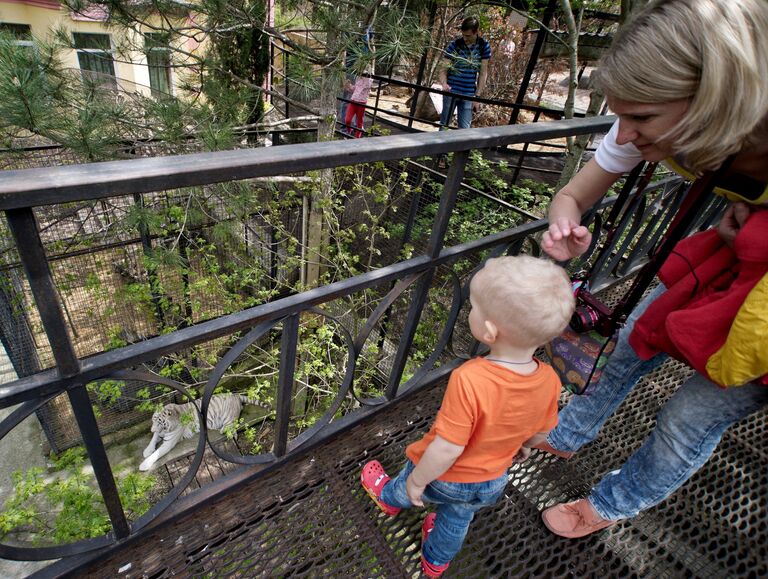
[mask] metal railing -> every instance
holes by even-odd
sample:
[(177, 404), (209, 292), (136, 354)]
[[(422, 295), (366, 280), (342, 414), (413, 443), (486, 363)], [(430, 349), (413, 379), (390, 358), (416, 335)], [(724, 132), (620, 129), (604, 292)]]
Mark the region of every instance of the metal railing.
[[(360, 128), (361, 133), (370, 135), (372, 126), (376, 125), (403, 132), (418, 132), (423, 129), (414, 128), (415, 123), (437, 130), (441, 128), (439, 121), (423, 118), (416, 115), (420, 95), (455, 96), (451, 92), (437, 89), (413, 82), (378, 74), (366, 74), (375, 81), (372, 89), (374, 96), (372, 105), (365, 103), (364, 107), (371, 124), (368, 129)], [(514, 101), (468, 96), (461, 99), (479, 103), (503, 112), (504, 124), (517, 124), (522, 112), (529, 113), (533, 117), (526, 123), (536, 123), (542, 120), (559, 120), (564, 118), (566, 112), (562, 109), (524, 103), (524, 90)], [(288, 119), (291, 115), (291, 107), (297, 107), (304, 112), (312, 112), (308, 105), (295, 101), (291, 92), (288, 71), (288, 64), (292, 58), (297, 58), (293, 51), (273, 42), (271, 48), (273, 71), (278, 71), (274, 64), (277, 54), (282, 60), (281, 83), (274, 83), (281, 86), (285, 98), (283, 115)], [(516, 184), (521, 168), (540, 173), (553, 173), (554, 171), (537, 166), (524, 166), (526, 157), (532, 155), (530, 147), (534, 145), (549, 154), (560, 155), (567, 147), (562, 143), (527, 141), (512, 152), (516, 157), (516, 165), (512, 180)], [(404, 102), (411, 102), (408, 110), (404, 112), (383, 104), (383, 92), (386, 88), (393, 88), (406, 91), (410, 96)], [(339, 116), (336, 120), (337, 131), (341, 134), (351, 135), (357, 128), (346, 125), (346, 120)], [(337, 112), (353, 101), (343, 97), (341, 88), (337, 97)], [(537, 58), (533, 55), (525, 78), (532, 74)], [(580, 119), (586, 115), (582, 112), (575, 111), (573, 116)], [(279, 132), (272, 141), (279, 145)]]
[[(379, 112), (385, 112), (388, 116), (407, 121), (406, 125), (398, 125), (404, 129), (411, 129), (414, 121), (425, 123), (436, 128), (440, 127), (440, 123), (415, 117), (414, 113), (416, 101), (421, 93), (433, 94), (443, 96), (459, 96), (454, 93), (393, 78), (374, 74), (369, 76), (377, 82), (375, 103), (372, 114), (374, 122)], [(542, 115), (549, 120), (561, 120), (565, 115), (564, 110), (555, 108), (473, 96), (465, 96), (461, 99), (510, 110), (511, 118), (516, 121), (521, 111), (526, 111), (534, 114), (534, 122), (538, 122)], [(379, 105), (382, 89), (386, 86), (405, 88), (412, 92), (412, 96), (408, 99), (413, 103), (409, 115), (393, 110), (383, 110)], [(585, 113), (574, 112), (574, 117), (583, 118)], [(562, 148), (549, 144), (549, 147)], [(506, 124), (516, 124), (510, 122)]]
[[(443, 241), (470, 150), (606, 130), (611, 119), (601, 119), (505, 127), (438, 134), (413, 135), (165, 157), (0, 173), (0, 209), (5, 212), (41, 320), (52, 349), (57, 367), (0, 386), (0, 406), (20, 405), (0, 426), (2, 437), (47, 401), (64, 392), (69, 398), (112, 524), (112, 534), (67, 545), (35, 548), (0, 545), (0, 557), (31, 560), (61, 557), (105, 546), (139, 532), (177, 499), (201, 462), (206, 440), (205, 418), (208, 403), (223, 368), (246, 346), (279, 324), (282, 328), (273, 451), (254, 456), (226, 456), (240, 463), (272, 463), (312, 441), (322, 440), (352, 421), (364, 419), (366, 412), (419, 383), (436, 359), (434, 353), (413, 377), (401, 385), (405, 363), (434, 272), (438, 267), (484, 249), (521, 243), (531, 234), (544, 228), (543, 220), (459, 246), (443, 248)], [(426, 251), (416, 257), (351, 278), (81, 360), (76, 356), (33, 210), (35, 206), (77, 202), (177, 188), (418, 156), (442, 155), (454, 153)], [(189, 392), (178, 382), (131, 368), (140, 364), (206, 341), (242, 331), (248, 332), (218, 363), (206, 385), (202, 408), (201, 434), (195, 460), (183, 481), (139, 519), (128, 523), (85, 386), (94, 380), (131, 378), (166, 385), (188, 396)], [(350, 362), (333, 404), (313, 426), (290, 441), (289, 424), (299, 315), (332, 299), (387, 283), (395, 284), (357, 337), (346, 335)], [(409, 286), (413, 286), (412, 300), (385, 389), (385, 400), (362, 400), (361, 409), (345, 419), (332, 421), (333, 415), (353, 387), (354, 361), (373, 323), (383, 315), (388, 305)], [(450, 332), (448, 326), (439, 344), (444, 347)], [(452, 321), (461, 303), (452, 304)]]
[[(453, 93), (388, 77), (373, 74), (374, 84), (374, 101), (372, 105), (365, 104), (366, 115), (370, 117), (370, 126), (359, 130), (369, 135), (378, 131), (372, 129), (377, 125), (400, 132), (418, 132), (422, 130), (413, 126), (415, 122), (435, 130), (441, 130), (440, 122), (416, 116), (418, 97), (422, 94), (432, 94), (440, 97), (453, 95)], [(522, 169), (536, 174), (554, 174), (559, 172), (535, 162), (535, 157), (559, 155), (567, 149), (565, 144), (554, 142), (528, 141), (517, 147), (497, 147), (500, 153), (509, 157), (511, 163), (514, 167), (511, 179), (511, 184), (517, 184)], [(509, 113), (509, 124), (516, 124), (522, 111), (533, 115), (528, 124), (551, 120), (562, 120), (566, 112), (561, 109), (510, 101), (470, 96), (461, 98), (473, 102), (477, 102)], [(391, 87), (404, 89), (410, 92), (410, 97), (405, 101), (412, 103), (406, 114), (383, 104), (383, 90)], [(340, 133), (352, 134), (354, 128), (346, 125), (345, 119), (337, 118), (337, 126)], [(338, 96), (337, 103), (351, 103), (349, 99)], [(574, 117), (583, 118), (585, 113), (575, 112)], [(529, 161), (534, 157), (534, 162)]]
[[(0, 545), (0, 557), (21, 560), (41, 560), (69, 556), (105, 547), (141, 533), (151, 522), (174, 516), (194, 502), (208, 500), (214, 491), (199, 492), (182, 506), (177, 500), (201, 464), (208, 440), (206, 424), (208, 404), (225, 369), (254, 342), (279, 327), (279, 364), (272, 450), (255, 455), (237, 455), (213, 448), (223, 459), (245, 465), (275, 465), (295, 452), (302, 452), (361, 421), (391, 401), (450, 372), (458, 362), (455, 355), (445, 356), (468, 288), (456, 275), (448, 274), (453, 281), (449, 313), (431, 354), (408, 376), (404, 378), (409, 355), (437, 271), (472, 256), (478, 263), (485, 255), (537, 250), (533, 235), (547, 228), (543, 219), (451, 247), (443, 246), (470, 151), (608, 130), (613, 118), (599, 118), (354, 140), (121, 161), (0, 173), (0, 210), (4, 211), (56, 362), (56, 367), (0, 386), (0, 408), (19, 405), (0, 425), (0, 439), (52, 398), (64, 393), (69, 399), (111, 521), (111, 534), (64, 545), (41, 547)], [(37, 206), (85, 201), (235, 180), (259, 178), (356, 164), (453, 153), (427, 244), (419, 255), (369, 272), (80, 360), (75, 352), (33, 210)], [(217, 362), (206, 383), (199, 415), (200, 434), (194, 459), (184, 478), (146, 513), (131, 523), (126, 516), (87, 392), (87, 384), (96, 380), (135, 380), (165, 385), (190, 398), (194, 398), (180, 382), (141, 370), (136, 366), (220, 337), (237, 335), (236, 341)], [(291, 419), (300, 315), (308, 313), (319, 318), (334, 319), (322, 306), (331, 300), (383, 286), (390, 287), (356, 333), (341, 327), (340, 334), (347, 351), (345, 375), (330, 405), (312, 425), (291, 437)], [(383, 396), (366, 399), (355, 379), (356, 362), (374, 328), (384, 320), (393, 303), (407, 294), (408, 302), (391, 367), (382, 386)], [(218, 492), (255, 474), (243, 469), (217, 486)], [(340, 418), (336, 415), (345, 400), (355, 399), (359, 406)], [(649, 214), (643, 209), (634, 220), (659, 223), (659, 213)], [(610, 270), (638, 261), (632, 258), (603, 265)], [(667, 196), (674, 195), (664, 182), (650, 188)], [(648, 252), (647, 242), (636, 244), (637, 253)]]

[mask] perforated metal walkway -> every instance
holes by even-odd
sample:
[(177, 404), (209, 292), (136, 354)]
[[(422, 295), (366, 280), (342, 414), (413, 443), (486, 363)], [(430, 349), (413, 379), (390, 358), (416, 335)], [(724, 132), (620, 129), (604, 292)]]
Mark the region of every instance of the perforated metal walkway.
[[(603, 474), (620, 466), (653, 426), (656, 411), (690, 370), (670, 361), (642, 381), (595, 441), (567, 462), (536, 451), (528, 462), (512, 469), (505, 499), (493, 509), (478, 513), (464, 547), (446, 577), (768, 577), (768, 455), (765, 450), (767, 414), (758, 414), (729, 430), (712, 460), (664, 504), (597, 534), (573, 541), (551, 535), (540, 521), (540, 510), (557, 502), (582, 497)], [(374, 456), (393, 472), (402, 464), (404, 446), (426, 430), (438, 406), (444, 387), (443, 383), (408, 398), (337, 439), (222, 498), (210, 501), (192, 515), (159, 529), (143, 540), (68, 574), (74, 577), (134, 578), (207, 577), (419, 577), (419, 534), (423, 511), (409, 510), (391, 520), (378, 512), (358, 484), (360, 465)]]

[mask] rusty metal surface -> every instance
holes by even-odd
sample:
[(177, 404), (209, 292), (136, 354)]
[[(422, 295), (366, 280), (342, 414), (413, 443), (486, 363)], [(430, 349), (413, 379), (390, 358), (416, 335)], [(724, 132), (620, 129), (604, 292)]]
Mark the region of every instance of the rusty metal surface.
[[(677, 362), (669, 362), (644, 379), (604, 428), (599, 438), (567, 462), (536, 451), (527, 463), (513, 467), (505, 499), (492, 509), (478, 513), (463, 548), (445, 577), (759, 577), (768, 575), (768, 533), (766, 496), (768, 456), (762, 446), (766, 436), (766, 412), (754, 416), (729, 431), (711, 461), (665, 503), (593, 536), (577, 540), (562, 539), (549, 533), (540, 521), (540, 510), (558, 502), (583, 496), (603, 474), (620, 466), (653, 426), (656, 411), (690, 370)], [(426, 430), (438, 406), (444, 385), (407, 398), (362, 426), (222, 498), (210, 502), (193, 515), (151, 534), (139, 543), (101, 559), (70, 575), (81, 577), (171, 578), (176, 577), (418, 577), (421, 510), (410, 510), (390, 519), (378, 511), (359, 486), (359, 470), (364, 462), (375, 457), (393, 474), (402, 464), (404, 446)]]

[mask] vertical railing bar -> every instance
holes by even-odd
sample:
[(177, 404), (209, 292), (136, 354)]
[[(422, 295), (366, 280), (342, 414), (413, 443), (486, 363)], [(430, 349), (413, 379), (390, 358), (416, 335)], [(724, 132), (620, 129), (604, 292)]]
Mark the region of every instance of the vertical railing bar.
[(280, 372), (278, 380), (278, 390), (276, 408), (275, 440), (273, 453), (277, 458), (285, 455), (287, 450), (293, 388), (294, 383), (299, 324), (299, 315), (295, 314), (285, 318), (282, 323), (282, 332), (280, 352)]
[(289, 74), (288, 66), (289, 52), (283, 49), (283, 65), (284, 85), (285, 107), (285, 117), (290, 119), (289, 96), (289, 87), (288, 72)]
[(549, 26), (549, 23), (553, 16), (557, 5), (557, 0), (549, 0), (542, 17), (541, 23), (544, 25), (540, 27), (529, 58), (526, 69), (520, 82), (518, 93), (515, 100), (516, 105), (513, 109), (508, 124), (517, 124), (520, 111), (520, 105), (524, 104), (530, 80), (537, 64), (541, 50), (549, 33), (545, 26)]
[[(605, 231), (606, 238), (602, 242), (602, 246), (606, 249), (601, 249), (596, 260), (590, 268), (590, 284), (594, 288), (611, 277), (618, 262), (616, 261), (607, 265), (618, 244), (615, 231), (624, 231), (627, 224), (636, 219), (634, 215), (648, 194), (645, 187), (650, 179), (650, 175), (645, 163), (641, 162), (633, 169), (626, 178), (616, 201), (605, 219), (602, 227)], [(646, 174), (642, 181), (638, 183), (639, 178), (645, 169)], [(624, 256), (618, 255), (620, 261)], [(599, 231), (596, 226), (595, 234)]]
[[(405, 323), (402, 336), (395, 355), (385, 394), (388, 399), (395, 398), (420, 319), (434, 275), (434, 268), (430, 268), (421, 277), (416, 285)], [(447, 175), (439, 206), (426, 252), (433, 259), (438, 257), (443, 245), (450, 218), (456, 203), (460, 186), (463, 179), (465, 166), (469, 157), (469, 151), (462, 151), (454, 154), (453, 161)]]
[[(526, 141), (519, 155), (518, 163), (516, 165), (514, 173), (511, 179), (511, 184), (513, 185), (517, 184), (517, 183), (521, 169), (524, 163), (524, 160), (529, 149), (530, 141)], [(534, 123), (538, 122), (542, 111), (537, 110), (535, 114), (532, 122)], [(506, 149), (506, 145), (504, 148)]]
[(278, 282), (278, 244), (279, 242), (275, 226), (269, 225), (268, 227), (270, 239), (269, 246), (269, 260), (270, 264), (269, 268), (270, 274), (269, 289), (273, 291), (277, 288)]
[(39, 235), (37, 222), (32, 209), (28, 207), (6, 211), (6, 216), (16, 243), (17, 250), (27, 278), (57, 365), (57, 370), (62, 377), (72, 377), (80, 371), (80, 365), (72, 343), (44, 248)]
[(130, 528), (123, 510), (114, 476), (103, 443), (87, 390), (84, 384), (67, 391), (68, 396), (101, 492), (116, 537), (121, 540), (130, 534)]
[(377, 78), (377, 88), (375, 101), (371, 124), (371, 128), (376, 124), (379, 108), (380, 96), (382, 88), (381, 83), (381, 78)]
[[(80, 365), (67, 329), (56, 288), (38, 230), (36, 219), (30, 207), (6, 211), (6, 216), (17, 245), (19, 256), (24, 268), (60, 373), (64, 377), (74, 376), (80, 372)], [(69, 390), (68, 395), (101, 491), (115, 533), (118, 538), (126, 538), (131, 532), (121, 504), (116, 486), (85, 385)]]
[(444, 239), (448, 226), (464, 176), (464, 169), (469, 157), (470, 151), (461, 151), (454, 153), (453, 161), (446, 177), (444, 188), (431, 234), (426, 251), (430, 258), (438, 257), (443, 247)]
[[(417, 184), (413, 191), (413, 195), (410, 200), (408, 216), (406, 222), (402, 239), (400, 243), (401, 252), (411, 240), (413, 230), (418, 213), (419, 207), (421, 201), (422, 189), (426, 181), (423, 169), (418, 165), (418, 174), (416, 180)], [(379, 349), (383, 348), (387, 336), (392, 309), (389, 307), (383, 315), (380, 322), (380, 335), (377, 345)], [(390, 285), (390, 289), (394, 288), (397, 282), (393, 281)]]

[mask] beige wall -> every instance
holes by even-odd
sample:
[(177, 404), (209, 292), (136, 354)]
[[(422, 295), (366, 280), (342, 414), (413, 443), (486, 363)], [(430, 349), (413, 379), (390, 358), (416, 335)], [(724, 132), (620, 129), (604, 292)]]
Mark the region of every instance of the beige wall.
[[(112, 47), (116, 46), (118, 39), (114, 36), (118, 33), (114, 29), (108, 30), (102, 22), (86, 22), (73, 19), (69, 11), (58, 4), (49, 0), (0, 0), (0, 22), (30, 25), (34, 37), (45, 38), (49, 36), (51, 30), (61, 26), (72, 32), (101, 33), (110, 35)], [(127, 82), (122, 85), (126, 90), (137, 90), (149, 95), (149, 74), (145, 54), (137, 52), (130, 57), (131, 63), (118, 61), (119, 57), (115, 55), (114, 69), (117, 78)], [(73, 68), (79, 68), (77, 53), (73, 50), (69, 50), (64, 53), (64, 65)], [(178, 79), (178, 73), (172, 69), (171, 78), (174, 86)], [(136, 82), (136, 87), (130, 84)]]

